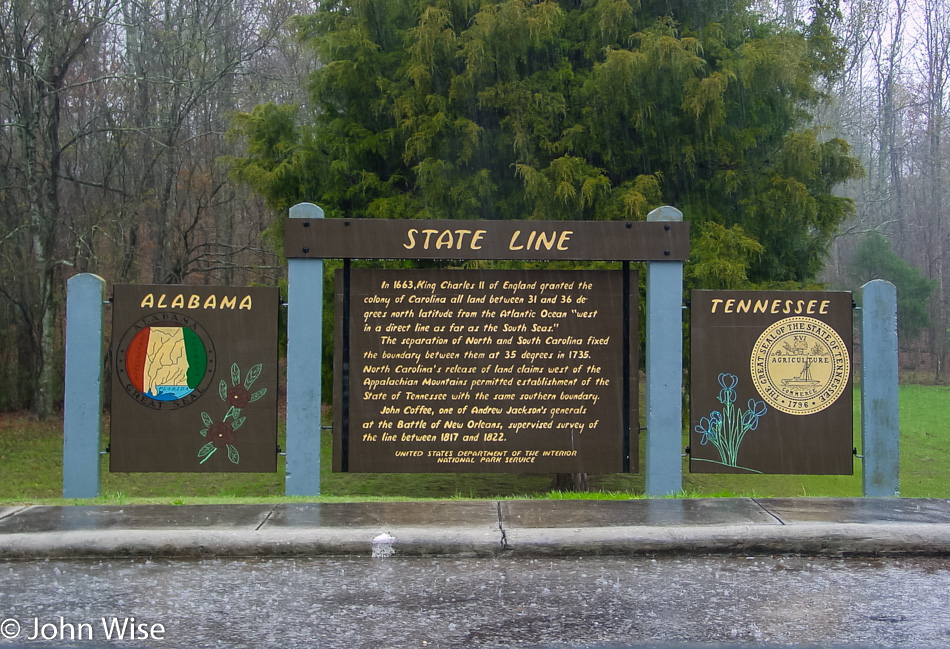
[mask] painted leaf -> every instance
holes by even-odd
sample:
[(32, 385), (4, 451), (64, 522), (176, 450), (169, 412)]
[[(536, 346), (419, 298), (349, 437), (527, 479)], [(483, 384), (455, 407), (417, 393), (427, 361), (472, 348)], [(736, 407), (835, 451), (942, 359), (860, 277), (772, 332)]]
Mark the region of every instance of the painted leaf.
[(261, 373), (262, 369), (262, 364), (258, 363), (249, 370), (247, 375), (245, 379), (244, 385), (245, 389), (249, 389), (251, 386), (257, 379)]
[(257, 391), (252, 394), (249, 402), (254, 402), (258, 400), (264, 396), (267, 391), (267, 387)]
[(231, 406), (224, 417), (222, 421), (227, 421), (228, 417), (232, 417), (236, 418), (241, 411), (233, 406)]
[(208, 429), (206, 428), (199, 431), (199, 433), (204, 437), (206, 437), (208, 432)]
[(222, 379), (219, 384), (218, 392), (220, 397), (223, 401), (227, 401), (227, 386), (226, 382)]
[(231, 381), (233, 386), (237, 386), (240, 382), (240, 370), (237, 364), (235, 362), (231, 367)]
[(238, 465), (240, 458), (238, 450), (232, 445), (227, 445), (228, 459), (233, 463)]
[(215, 450), (214, 442), (209, 442), (200, 448), (198, 452), (198, 457), (207, 459)]
[(210, 427), (214, 424), (213, 420), (210, 415), (205, 412), (201, 412), (201, 416), (202, 420), (206, 427)]
[(232, 430), (235, 431), (239, 429), (242, 426), (246, 419), (246, 417), (242, 417), (239, 419), (235, 419), (235, 420), (232, 425)]

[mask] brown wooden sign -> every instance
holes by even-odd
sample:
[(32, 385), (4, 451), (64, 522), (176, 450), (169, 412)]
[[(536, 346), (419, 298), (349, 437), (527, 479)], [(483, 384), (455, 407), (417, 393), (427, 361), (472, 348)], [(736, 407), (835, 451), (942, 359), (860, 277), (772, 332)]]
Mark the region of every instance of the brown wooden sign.
[(427, 259), (560, 260), (654, 261), (659, 260), (686, 260), (689, 253), (689, 223), (683, 222), (486, 221), (358, 219), (286, 219), (285, 224), (285, 255), (289, 258)]
[(276, 472), (277, 376), (277, 318), (279, 295), (277, 288), (253, 288), (135, 285), (115, 285), (113, 303), (113, 373), (111, 411), (110, 469), (117, 472)]
[(638, 418), (637, 383), (628, 379), (637, 372), (637, 281), (635, 273), (616, 271), (532, 271), (404, 270), (352, 269), (348, 282), (337, 276), (336, 391), (334, 402), (334, 470), (361, 472), (617, 472), (636, 469)]
[(853, 412), (851, 370), (852, 328), (852, 301), (851, 292), (783, 291), (692, 291), (691, 302), (690, 471), (699, 472), (850, 475), (853, 471)]

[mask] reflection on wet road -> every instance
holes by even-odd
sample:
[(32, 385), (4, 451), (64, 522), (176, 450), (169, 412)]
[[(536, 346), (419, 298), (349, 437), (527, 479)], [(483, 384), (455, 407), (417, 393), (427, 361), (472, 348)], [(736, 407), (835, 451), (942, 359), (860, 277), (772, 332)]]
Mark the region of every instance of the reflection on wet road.
[(818, 559), (791, 557), (660, 557), (651, 558), (512, 559), (333, 559), (158, 561), (75, 561), (5, 562), (0, 564), (0, 647), (123, 646), (152, 647), (479, 647), (695, 645), (807, 645), (879, 647), (945, 647), (950, 645), (950, 559)]

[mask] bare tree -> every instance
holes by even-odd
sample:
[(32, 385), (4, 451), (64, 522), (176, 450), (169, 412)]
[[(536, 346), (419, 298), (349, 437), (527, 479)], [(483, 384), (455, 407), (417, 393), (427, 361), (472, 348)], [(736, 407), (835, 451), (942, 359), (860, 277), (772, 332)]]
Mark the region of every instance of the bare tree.
[(915, 212), (923, 228), (917, 249), (923, 251), (926, 257), (923, 261), (930, 277), (938, 282), (936, 296), (932, 303), (931, 314), (933, 325), (930, 340), (936, 378), (940, 380), (947, 344), (947, 314), (944, 275), (947, 246), (946, 220), (943, 215), (945, 204), (943, 197), (946, 175), (946, 153), (943, 149), (944, 135), (948, 125), (948, 108), (947, 103), (950, 39), (950, 7), (946, 0), (923, 0), (922, 48), (917, 48), (919, 52), (920, 101), (922, 121), (915, 170), (919, 172), (918, 198), (915, 202)]
[(0, 11), (0, 57), (3, 61), (3, 114), (9, 118), (4, 126), (8, 160), (11, 165), (9, 191), (18, 204), (15, 214), (23, 222), (11, 228), (16, 221), (7, 220), (3, 254), (22, 259), (21, 277), (26, 276), (26, 283), (19, 291), (4, 286), (4, 296), (13, 302), (31, 330), (31, 343), (34, 347), (33, 368), (36, 378), (35, 412), (42, 417), (53, 415), (57, 372), (54, 362), (56, 340), (57, 270), (63, 260), (57, 251), (57, 228), (62, 219), (60, 193), (63, 144), (60, 140), (63, 96), (70, 91), (70, 70), (93, 36), (110, 19), (116, 0), (9, 0)]
[[(54, 411), (58, 387), (64, 279), (73, 272), (94, 271), (113, 281), (202, 282), (246, 282), (263, 274), (276, 281), (275, 255), (262, 247), (259, 234), (272, 220), (262, 201), (230, 183), (222, 159), (238, 145), (225, 137), (231, 111), (246, 109), (270, 97), (285, 97), (294, 86), (301, 92), (309, 66), (284, 27), (291, 12), (312, 10), (305, 0), (215, 0), (187, 5), (169, 0), (12, 0), (0, 4), (0, 366), (0, 390), (5, 388), (0, 409), (29, 406), (45, 417)], [(297, 70), (284, 64), (290, 60), (301, 64)]]

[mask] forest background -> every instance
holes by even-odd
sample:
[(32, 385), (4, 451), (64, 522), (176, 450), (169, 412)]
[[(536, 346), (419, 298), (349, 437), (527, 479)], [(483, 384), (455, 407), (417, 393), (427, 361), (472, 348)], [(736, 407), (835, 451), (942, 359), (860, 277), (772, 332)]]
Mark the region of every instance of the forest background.
[(44, 418), (58, 413), (62, 388), (65, 281), (76, 272), (96, 272), (110, 283), (277, 284), (286, 271), (273, 243), (288, 206), (302, 199), (317, 202), (333, 217), (642, 219), (656, 205), (676, 204), (693, 224), (693, 255), (686, 272), (690, 286), (708, 288), (827, 286), (852, 289), (877, 276), (896, 282), (900, 292), (902, 363), (937, 382), (945, 382), (950, 301), (944, 275), (950, 225), (943, 216), (948, 160), (950, 0), (734, 1), (461, 2), (254, 0), (7, 0), (0, 13), (0, 412), (27, 409)]

